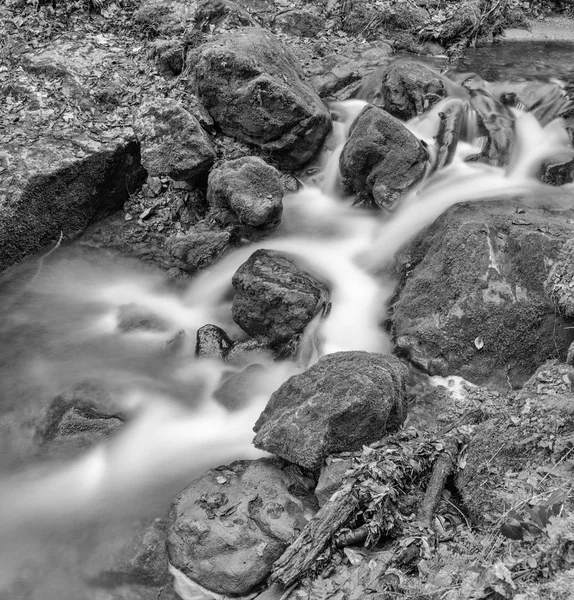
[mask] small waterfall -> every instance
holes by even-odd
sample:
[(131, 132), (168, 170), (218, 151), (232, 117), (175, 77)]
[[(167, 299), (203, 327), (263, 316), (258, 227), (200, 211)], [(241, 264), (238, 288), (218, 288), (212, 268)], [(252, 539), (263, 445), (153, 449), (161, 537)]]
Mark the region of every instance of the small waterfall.
[[(24, 327), (48, 336), (49, 355), (40, 359), (34, 352), (34, 336), (25, 341), (32, 347), (17, 350), (25, 360), (19, 373), (10, 373), (10, 365), (1, 369), (5, 399), (57, 393), (81, 373), (89, 373), (115, 385), (132, 420), (113, 440), (68, 463), (45, 466), (3, 478), (0, 487), (0, 561), (14, 566), (22, 558), (17, 549), (24, 546), (29, 561), (30, 543), (40, 553), (49, 551), (49, 534), (66, 528), (80, 529), (90, 521), (121, 515), (140, 516), (165, 506), (180, 487), (209, 468), (236, 459), (253, 458), (262, 454), (251, 447), (252, 426), (274, 389), (323, 354), (344, 350), (391, 351), (391, 342), (379, 326), (394, 286), (377, 275), (406, 243), (455, 203), (506, 197), (543, 197), (548, 189), (535, 178), (542, 162), (553, 156), (573, 156), (563, 121), (555, 120), (542, 127), (533, 115), (514, 108), (516, 139), (508, 168), (502, 168), (464, 160), (480, 151), (476, 113), (463, 99), (448, 99), (406, 125), (430, 146), (435, 159), (439, 155), (436, 144), (443, 112), (457, 102), (466, 112), (461, 135), (449, 160), (409, 193), (392, 215), (380, 215), (351, 208), (351, 200), (343, 198), (337, 164), (351, 125), (366, 103), (356, 100), (331, 104), (337, 119), (323, 168), (322, 189), (310, 184), (284, 198), (284, 223), (270, 239), (236, 250), (193, 279), (183, 292), (165, 287), (157, 274), (134, 268), (133, 263), (103, 256), (93, 263), (67, 249), (59, 249), (30, 287), (23, 301), (14, 305), (9, 293), (0, 300), (9, 308), (3, 327)], [(198, 327), (211, 322), (234, 334), (239, 332), (230, 319), (231, 276), (258, 247), (284, 252), (331, 285), (332, 310), (328, 318), (311, 323), (297, 361), (280, 363), (261, 357), (266, 366), (266, 377), (248, 407), (230, 413), (211, 396), (228, 364), (195, 360), (191, 351), (170, 364), (158, 356), (168, 338), (183, 328), (193, 340)], [(168, 323), (167, 332), (118, 335), (115, 318), (121, 305), (133, 302), (148, 308)]]

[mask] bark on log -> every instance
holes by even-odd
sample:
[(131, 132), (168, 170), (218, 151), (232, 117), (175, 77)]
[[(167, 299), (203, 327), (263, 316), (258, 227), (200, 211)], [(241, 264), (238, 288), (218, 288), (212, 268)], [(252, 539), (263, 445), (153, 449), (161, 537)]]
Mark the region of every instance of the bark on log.
[(441, 456), (438, 457), (433, 466), (433, 471), (422, 502), (418, 514), (419, 519), (426, 527), (430, 527), (435, 511), (440, 501), (441, 496), (448, 477), (453, 471), (458, 453), (458, 442), (455, 438), (451, 437), (445, 440), (445, 446)]
[(349, 520), (358, 509), (358, 502), (352, 493), (355, 481), (350, 481), (341, 487), (310, 521), (298, 537), (274, 564), (270, 581), (280, 583), (287, 588), (304, 576), (307, 571), (326, 547), (337, 531), (341, 527)]

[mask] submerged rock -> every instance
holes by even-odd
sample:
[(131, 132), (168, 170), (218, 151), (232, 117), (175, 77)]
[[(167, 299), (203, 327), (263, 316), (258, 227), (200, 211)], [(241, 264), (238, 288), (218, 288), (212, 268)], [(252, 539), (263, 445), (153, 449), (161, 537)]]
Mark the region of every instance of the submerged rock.
[(364, 82), (358, 93), (358, 97), (384, 109), (392, 115), (402, 120), (408, 120), (425, 112), (447, 95), (448, 80), (422, 64), (411, 61), (396, 61), (384, 70), (377, 70)]
[(248, 156), (225, 162), (210, 172), (208, 181), (207, 200), (212, 210), (230, 212), (240, 224), (252, 227), (260, 227), (273, 228), (279, 225), (281, 219), (283, 190), (279, 172), (260, 158)]
[(545, 280), (564, 242), (572, 236), (574, 228), (563, 216), (555, 216), (541, 209), (516, 209), (520, 205), (511, 201), (461, 204), (450, 209), (403, 250), (399, 257), (400, 281), (390, 313), (393, 337), (401, 342), (402, 350), (408, 358), (433, 375), (459, 375), (474, 383), (519, 386), (550, 356), (566, 354), (572, 336), (544, 289)]
[(187, 60), (193, 64), (197, 91), (199, 98), (224, 133), (244, 142), (258, 145), (281, 166), (287, 168), (296, 168), (308, 162), (317, 152), (331, 127), (330, 114), (315, 92), (303, 80), (303, 76), (294, 56), (269, 32), (256, 28), (247, 28), (242, 30), (216, 37), (196, 50)]
[(117, 326), (119, 330), (125, 333), (129, 333), (135, 331), (152, 331), (161, 332), (165, 331), (169, 328), (167, 322), (161, 317), (151, 310), (135, 303), (129, 303), (119, 307), (117, 317)]
[(406, 417), (407, 401), (405, 387), (406, 369), (396, 357), (366, 352), (338, 352), (324, 357), (302, 374), (291, 377), (275, 392), (254, 427), (255, 432), (254, 445), (309, 469), (318, 469), (329, 454), (360, 449), (363, 445), (376, 441), (400, 427)]
[(305, 328), (318, 313), (327, 309), (329, 294), (327, 286), (301, 269), (290, 259), (278, 252), (269, 250), (256, 250), (234, 275), (231, 281), (236, 292), (232, 303), (232, 315), (234, 320), (246, 333), (255, 338), (263, 338), (271, 345), (284, 342), (303, 332)]
[(159, 586), (167, 583), (170, 579), (166, 546), (167, 534), (167, 524), (165, 519), (154, 519), (150, 521), (138, 521), (130, 523), (115, 524), (114, 528), (103, 528), (100, 536), (96, 535), (96, 539), (91, 540), (91, 548), (82, 565), (82, 575), (91, 585), (106, 588), (116, 588), (120, 586), (138, 584), (146, 586)]
[(366, 106), (351, 126), (349, 138), (342, 151), (339, 164), (343, 184), (350, 193), (357, 193), (366, 198), (372, 198), (379, 207), (392, 209), (409, 189), (424, 176), (429, 155), (421, 142), (398, 120), (382, 109), (372, 106)]
[(43, 452), (47, 451), (54, 456), (72, 456), (96, 443), (106, 439), (115, 433), (124, 425), (125, 417), (111, 397), (98, 383), (84, 382), (59, 395), (51, 402), (43, 422), (39, 427), (36, 433), (36, 440)]
[(210, 470), (180, 493), (172, 504), (168, 537), (168, 550), (170, 562), (188, 577), (210, 591), (231, 596), (245, 596), (263, 583), (270, 574), (272, 565), (283, 553), (295, 532), (302, 530), (314, 512), (316, 504), (312, 492), (314, 481), (301, 473), (298, 468), (279, 459), (264, 458), (256, 461), (237, 461), (228, 466)]
[(150, 176), (166, 175), (175, 180), (193, 180), (206, 174), (216, 158), (216, 154), (213, 145), (197, 120), (178, 103), (168, 98), (162, 98), (142, 105), (137, 112), (134, 121), (134, 130), (141, 144), (142, 163)]

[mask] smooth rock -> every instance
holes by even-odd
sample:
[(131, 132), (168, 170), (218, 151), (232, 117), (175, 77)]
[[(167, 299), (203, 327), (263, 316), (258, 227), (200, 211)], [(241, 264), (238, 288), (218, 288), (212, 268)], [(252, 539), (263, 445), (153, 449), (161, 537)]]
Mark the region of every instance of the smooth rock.
[(268, 388), (265, 384), (266, 370), (264, 366), (260, 364), (251, 364), (239, 372), (232, 372), (224, 376), (223, 380), (215, 391), (213, 396), (219, 403), (230, 411), (243, 409), (250, 404), (256, 396)]
[(217, 210), (231, 211), (240, 224), (255, 227), (273, 228), (278, 226), (281, 222), (283, 190), (279, 172), (260, 158), (248, 156), (225, 162), (210, 172), (208, 180), (207, 201), (212, 209)]
[(244, 142), (255, 144), (272, 157), (280, 167), (294, 169), (303, 165), (315, 156), (331, 127), (329, 112), (317, 95), (303, 80), (303, 75), (293, 55), (268, 31), (256, 28), (245, 29), (216, 37), (188, 55), (188, 63), (193, 64), (198, 97), (225, 134)]
[(197, 120), (177, 102), (167, 98), (162, 98), (146, 103), (139, 108), (134, 119), (134, 130), (141, 144), (142, 163), (150, 176), (166, 175), (175, 180), (194, 180), (207, 173), (216, 158), (216, 154), (213, 145)]
[(545, 282), (563, 244), (574, 234), (574, 224), (567, 222), (571, 213), (553, 214), (543, 209), (521, 208), (517, 201), (500, 200), (491, 202), (467, 203), (452, 207), (402, 250), (398, 257), (398, 284), (395, 301), (390, 310), (390, 322), (393, 338), (402, 341), (403, 354), (433, 375), (459, 375), (476, 384), (500, 386), (505, 389), (519, 386), (550, 356), (565, 356), (573, 335), (545, 291)]
[(327, 309), (329, 294), (327, 286), (298, 267), (295, 262), (278, 252), (269, 250), (257, 250), (241, 265), (232, 278), (232, 284), (236, 291), (232, 306), (232, 318), (250, 336), (267, 340), (271, 345), (284, 342), (303, 332), (315, 315)]
[(233, 343), (227, 335), (225, 331), (216, 325), (208, 324), (198, 329), (196, 339), (195, 355), (199, 358), (206, 358), (211, 359), (224, 360), (227, 354), (233, 345)]
[(302, 530), (316, 508), (312, 491), (314, 481), (301, 473), (298, 468), (279, 459), (264, 458), (256, 461), (237, 461), (228, 466), (210, 470), (180, 493), (172, 504), (168, 537), (168, 550), (170, 562), (188, 577), (210, 591), (231, 596), (246, 595), (262, 584), (270, 574), (273, 562), (283, 553), (295, 532)]
[(408, 120), (427, 111), (436, 103), (447, 96), (448, 82), (439, 74), (420, 63), (404, 60), (394, 62), (383, 70), (378, 70), (366, 79), (358, 93), (358, 97), (384, 109), (394, 116), (402, 120)]
[(339, 164), (343, 185), (350, 193), (357, 193), (365, 199), (372, 199), (380, 208), (393, 209), (407, 191), (424, 176), (429, 155), (419, 140), (397, 119), (384, 110), (374, 106), (366, 106), (351, 126), (349, 138), (342, 151)]
[(329, 354), (302, 374), (291, 377), (274, 393), (255, 425), (255, 446), (275, 454), (309, 469), (319, 469), (328, 455), (339, 452), (356, 450), (381, 438), (400, 427), (406, 417), (407, 401), (405, 387), (406, 369), (396, 357), (387, 355), (357, 351)]

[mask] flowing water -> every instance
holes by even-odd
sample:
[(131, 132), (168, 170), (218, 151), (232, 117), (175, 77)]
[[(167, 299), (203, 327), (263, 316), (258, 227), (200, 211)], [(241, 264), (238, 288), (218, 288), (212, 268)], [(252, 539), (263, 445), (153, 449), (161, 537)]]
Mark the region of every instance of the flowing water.
[[(548, 158), (573, 156), (563, 120), (554, 120), (543, 127), (533, 115), (515, 108), (516, 142), (509, 167), (505, 169), (463, 160), (480, 149), (485, 140), (475, 137), (474, 114), (469, 110), (467, 130), (450, 164), (425, 179), (392, 214), (352, 208), (353, 198), (345, 197), (339, 180), (338, 161), (351, 125), (365, 103), (355, 100), (330, 106), (337, 120), (325, 149), (321, 175), (284, 199), (283, 223), (270, 239), (236, 250), (185, 285), (170, 283), (156, 270), (128, 258), (74, 244), (17, 267), (0, 280), (0, 465), (0, 590), (18, 577), (24, 567), (51, 582), (38, 599), (63, 598), (80, 581), (73, 568), (64, 569), (60, 564), (75, 564), (74, 549), (69, 557), (63, 549), (80, 547), (81, 531), (136, 517), (163, 514), (172, 498), (187, 483), (210, 467), (239, 459), (263, 455), (252, 447), (252, 427), (272, 392), (291, 375), (302, 371), (321, 355), (342, 350), (392, 351), (391, 343), (380, 326), (395, 285), (380, 274), (402, 246), (456, 202), (520, 196), (525, 203), (543, 203), (558, 209), (572, 206), (570, 194), (556, 194), (536, 179), (540, 164)], [(310, 324), (297, 360), (278, 363), (263, 355), (255, 358), (267, 368), (247, 408), (227, 411), (212, 395), (230, 366), (193, 358), (196, 329), (207, 323), (219, 325), (235, 339), (243, 335), (231, 319), (232, 275), (257, 247), (278, 250), (290, 254), (301, 266), (330, 283), (332, 308), (329, 318)], [(109, 441), (67, 462), (45, 461), (33, 457), (35, 429), (52, 398), (70, 386), (86, 380), (103, 382), (129, 420), (127, 426)], [(118, 308), (131, 302), (151, 310), (167, 323), (166, 331), (121, 333), (117, 326)], [(437, 131), (441, 106), (408, 124), (412, 131), (432, 145)], [(187, 334), (182, 352), (176, 355), (165, 352), (166, 343), (182, 328)]]

